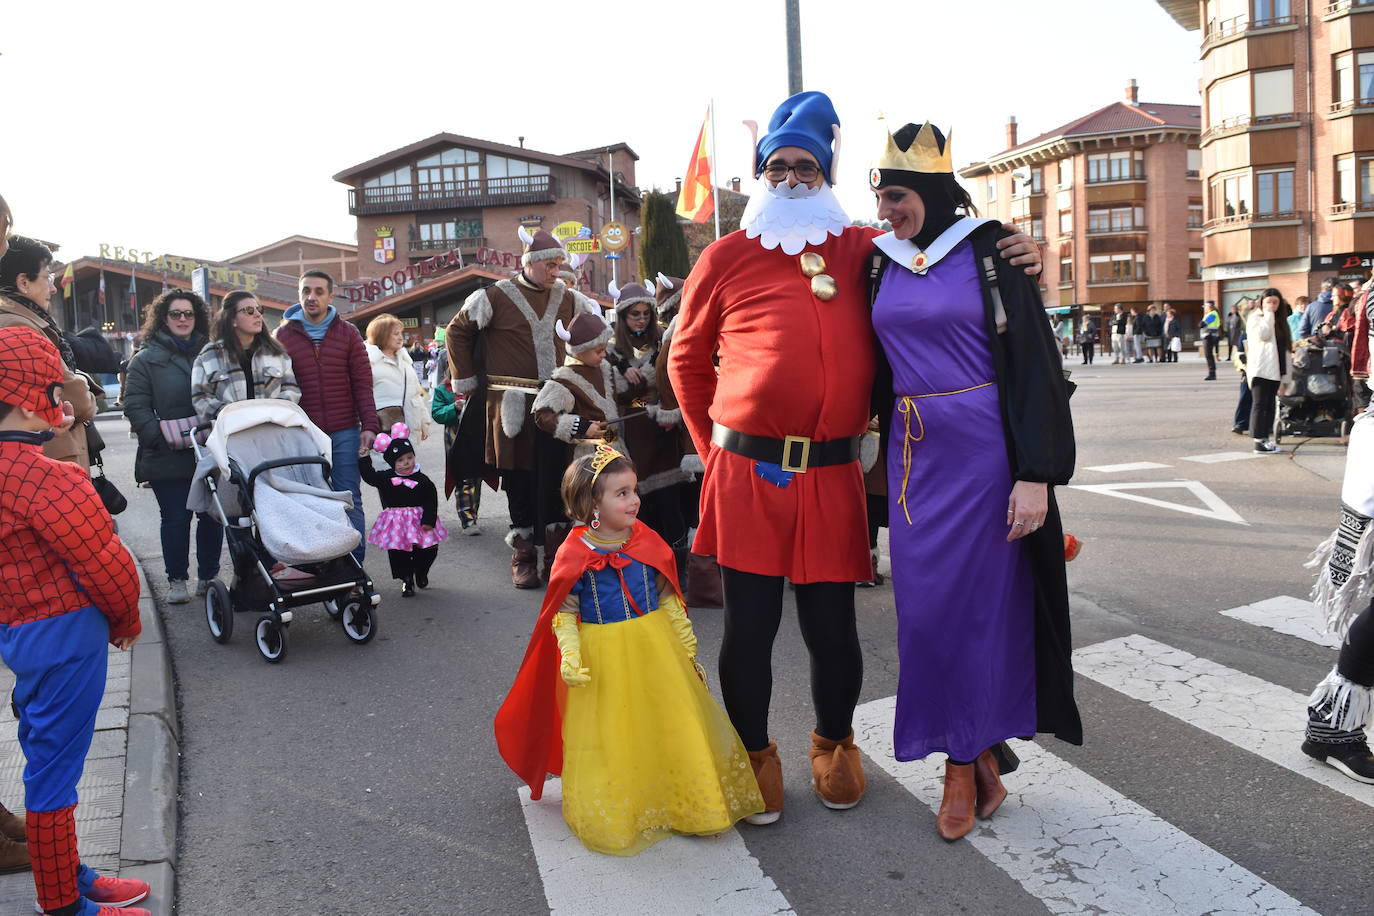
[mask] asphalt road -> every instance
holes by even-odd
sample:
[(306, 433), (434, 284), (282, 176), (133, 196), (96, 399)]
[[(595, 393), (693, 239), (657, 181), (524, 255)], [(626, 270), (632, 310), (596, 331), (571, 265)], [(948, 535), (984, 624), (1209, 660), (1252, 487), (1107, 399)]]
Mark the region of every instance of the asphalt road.
[[(368, 646), (353, 646), (318, 607), (297, 611), (286, 662), (267, 666), (250, 642), (251, 617), (241, 616), (228, 646), (210, 640), (201, 605), (163, 606), (177, 679), (183, 741), (178, 906), (187, 915), (233, 909), (262, 913), (539, 913), (551, 907), (512, 776), (495, 753), (490, 722), (522, 655), (541, 593), (510, 588), (502, 499), (487, 492), (482, 537), (460, 537), (452, 504), (442, 514), (454, 536), (442, 547), (429, 592), (403, 600), (378, 551), (367, 562), (384, 593), (378, 638)], [(1203, 382), (1199, 364), (1071, 367), (1080, 386), (1073, 403), (1079, 440), (1079, 485), (1197, 481), (1245, 524), (1083, 490), (1060, 490), (1066, 527), (1087, 541), (1070, 570), (1076, 649), (1136, 634), (1293, 692), (1306, 694), (1334, 662), (1334, 650), (1224, 616), (1218, 612), (1283, 595), (1305, 597), (1311, 577), (1300, 563), (1334, 524), (1339, 487), (1330, 461), (1305, 463), (1287, 455), (1207, 463), (1181, 459), (1251, 447), (1228, 430), (1236, 382)], [(1352, 798), (1118, 690), (1080, 675), (1078, 689), (1088, 740), (1078, 749), (1046, 737), (1045, 749), (1305, 906), (1323, 913), (1365, 913), (1374, 895), (1368, 801)], [(947, 845), (935, 835), (932, 810), (870, 760), (868, 796), (853, 812), (827, 812), (811, 797), (806, 752), (811, 721), (806, 655), (793, 618), (786, 620), (776, 648), (773, 730), (783, 755), (789, 807), (778, 826), (739, 830), (749, 853), (797, 914), (1046, 912), (1090, 909), (1075, 897), (1030, 891), (1014, 867), (967, 842)], [(894, 695), (897, 675), (891, 586), (859, 592), (860, 631), (865, 649), (864, 703)], [(156, 505), (149, 491), (126, 488), (132, 503), (120, 526), (157, 588), (163, 589)], [(131, 481), (133, 449), (119, 417), (102, 418), (108, 472), (121, 485)], [(675, 913), (661, 886), (631, 880), (625, 898), (600, 900), (598, 912), (627, 912), (650, 904)], [(720, 638), (719, 611), (693, 614), (706, 658), (714, 657)], [(1177, 487), (1125, 491), (1207, 510), (1197, 491)], [(421, 465), (441, 477), (442, 450), (436, 438), (420, 446)], [(1300, 731), (1301, 704), (1267, 724)], [(1214, 908), (1265, 912), (1240, 894)], [(1140, 461), (1164, 466), (1123, 472), (1085, 470)], [(1250, 713), (1244, 692), (1230, 700), (1239, 723)]]

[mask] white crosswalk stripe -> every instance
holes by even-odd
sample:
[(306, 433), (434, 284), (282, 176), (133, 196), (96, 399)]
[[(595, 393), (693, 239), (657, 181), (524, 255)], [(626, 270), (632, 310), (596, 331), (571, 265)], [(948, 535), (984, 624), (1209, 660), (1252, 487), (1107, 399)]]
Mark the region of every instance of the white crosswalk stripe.
[(1300, 750), (1305, 722), (1306, 696), (1137, 634), (1078, 649), (1072, 654), (1076, 672), (1283, 767), (1374, 808), (1374, 786), (1360, 784), (1303, 755)]
[(670, 837), (629, 859), (589, 851), (572, 834), (561, 814), (561, 780), (549, 779), (540, 801), (531, 801), (527, 787), (520, 787), (519, 798), (552, 916), (613, 915), (621, 916), (662, 916), (666, 913), (720, 916), (795, 916), (789, 902), (762, 870), (735, 829), (716, 837)]
[[(965, 839), (1054, 913), (1104, 912), (1108, 913), (1193, 914), (1207, 912), (1279, 914), (1313, 912), (1275, 887), (1039, 745), (1022, 742), (1015, 746), (1024, 763), (1015, 775), (1015, 789), (993, 819), (980, 825)], [(941, 755), (915, 762), (898, 762), (893, 755), (891, 738), (895, 697), (863, 704), (856, 712), (855, 735), (865, 754), (933, 810), (938, 810), (943, 790), (938, 776), (944, 763)]]
[(1222, 611), (1223, 615), (1313, 643), (1337, 649), (1341, 643), (1341, 638), (1334, 634), (1325, 632), (1321, 612), (1309, 601), (1288, 596), (1278, 596), (1255, 603)]

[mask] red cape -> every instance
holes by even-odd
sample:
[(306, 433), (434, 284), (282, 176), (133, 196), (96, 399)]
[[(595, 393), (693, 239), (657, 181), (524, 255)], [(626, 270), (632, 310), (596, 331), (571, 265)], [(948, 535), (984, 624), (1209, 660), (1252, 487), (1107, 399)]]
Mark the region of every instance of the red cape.
[[(499, 753), (511, 769), (530, 787), (532, 799), (540, 799), (547, 774), (561, 775), (563, 757), (561, 722), (567, 688), (560, 675), (560, 654), (551, 628), (552, 618), (596, 554), (582, 539), (589, 529), (580, 525), (572, 530), (556, 555), (546, 595), (523, 660), (512, 687), (495, 717), (495, 734)], [(666, 576), (681, 601), (682, 595), (672, 551), (660, 536), (645, 525), (636, 523), (627, 542), (619, 552), (654, 569)]]

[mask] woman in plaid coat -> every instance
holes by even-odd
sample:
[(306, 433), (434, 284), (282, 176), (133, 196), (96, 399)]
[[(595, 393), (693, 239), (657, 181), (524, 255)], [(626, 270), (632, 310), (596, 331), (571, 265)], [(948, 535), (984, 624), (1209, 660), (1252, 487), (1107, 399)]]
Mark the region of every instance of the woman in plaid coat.
[(192, 401), (198, 418), (203, 422), (212, 422), (226, 404), (251, 398), (280, 398), (299, 403), (300, 390), (296, 382), (290, 357), (265, 327), (261, 306), (251, 292), (233, 291), (226, 296), (211, 333), (210, 341), (196, 358), (192, 370)]

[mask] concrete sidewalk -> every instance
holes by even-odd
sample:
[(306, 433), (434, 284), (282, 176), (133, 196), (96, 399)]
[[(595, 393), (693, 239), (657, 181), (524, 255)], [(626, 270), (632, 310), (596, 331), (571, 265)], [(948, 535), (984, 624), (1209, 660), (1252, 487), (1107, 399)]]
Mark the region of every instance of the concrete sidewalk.
[[(172, 914), (174, 899), (179, 748), (172, 671), (152, 593), (140, 564), (142, 637), (129, 653), (110, 648), (106, 693), (97, 719), (94, 741), (78, 786), (79, 802), (76, 814), (79, 847), (83, 861), (102, 873), (143, 879), (152, 886), (150, 898), (141, 904), (157, 916)], [(7, 701), (0, 710), (0, 802), (17, 813), (22, 812), (24, 759), (17, 740), (17, 725)], [(0, 916), (34, 913), (35, 895), (31, 872), (0, 875)], [(12, 673), (0, 666), (0, 697), (7, 697), (13, 685)]]

